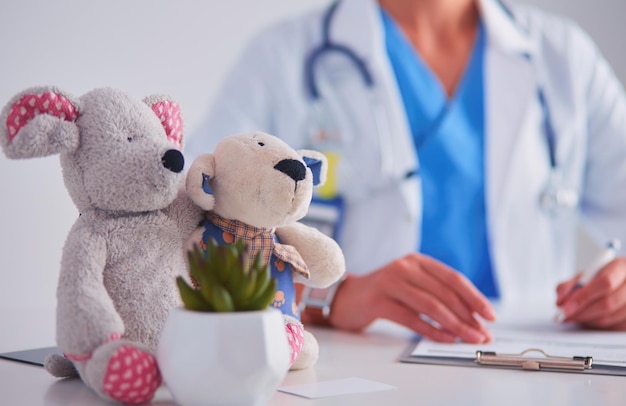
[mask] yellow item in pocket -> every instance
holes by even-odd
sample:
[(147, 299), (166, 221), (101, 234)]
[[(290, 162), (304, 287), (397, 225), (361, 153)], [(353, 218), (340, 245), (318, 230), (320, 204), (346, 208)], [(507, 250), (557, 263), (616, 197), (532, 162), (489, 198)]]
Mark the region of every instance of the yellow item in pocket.
[(323, 153), (326, 157), (328, 162), (327, 178), (325, 183), (317, 188), (317, 193), (320, 198), (326, 199), (330, 199), (336, 197), (338, 193), (338, 178), (337, 174), (338, 166), (341, 157), (339, 153), (331, 151), (327, 151)]

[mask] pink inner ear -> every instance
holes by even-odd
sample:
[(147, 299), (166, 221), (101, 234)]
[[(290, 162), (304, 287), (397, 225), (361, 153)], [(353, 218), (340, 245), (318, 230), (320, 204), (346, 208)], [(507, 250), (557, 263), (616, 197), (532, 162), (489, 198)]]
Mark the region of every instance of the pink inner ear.
[(172, 101), (165, 100), (152, 104), (151, 108), (160, 120), (166, 132), (168, 140), (174, 144), (180, 150), (182, 146), (183, 126), (179, 104)]
[(16, 103), (12, 107), (7, 118), (6, 124), (9, 134), (9, 141), (12, 141), (21, 128), (27, 124), (36, 116), (42, 114), (47, 114), (69, 121), (75, 121), (78, 116), (78, 111), (70, 101), (62, 95), (50, 92), (39, 94), (29, 94), (24, 96)]

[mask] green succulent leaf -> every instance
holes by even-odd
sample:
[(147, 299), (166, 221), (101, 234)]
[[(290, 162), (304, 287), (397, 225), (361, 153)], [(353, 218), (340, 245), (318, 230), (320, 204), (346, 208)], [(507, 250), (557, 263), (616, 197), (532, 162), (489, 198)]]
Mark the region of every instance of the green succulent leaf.
[(271, 278), (271, 270), (269, 265), (266, 266), (260, 269), (255, 270), (256, 273), (257, 271), (257, 283), (255, 289), (256, 291), (260, 291), (264, 290), (268, 283), (270, 282)]
[(230, 312), (235, 311), (235, 309), (232, 298), (229, 292), (223, 286), (215, 285), (212, 290), (213, 290), (213, 302), (216, 312)]
[(176, 280), (183, 303), (185, 307), (190, 310), (203, 311), (214, 311), (210, 304), (211, 303), (206, 302), (199, 291), (192, 288), (187, 283), (183, 278), (179, 276)]
[(263, 309), (269, 307), (273, 301), (276, 288), (276, 280), (272, 278), (270, 282), (263, 291), (260, 292), (256, 297), (252, 299), (250, 304), (246, 307), (251, 310), (259, 308)]
[(231, 292), (234, 300), (237, 297), (243, 282), (246, 275), (243, 268), (239, 266), (239, 262), (238, 265), (232, 268), (230, 276), (225, 285), (229, 292)]
[(209, 239), (206, 244), (206, 251), (196, 244), (188, 254), (189, 274), (198, 286), (197, 290), (191, 287), (181, 277), (176, 280), (185, 308), (195, 310), (225, 312), (238, 311), (261, 310), (266, 308), (272, 303), (276, 286), (276, 280), (271, 277), (271, 271), (269, 265), (264, 263), (261, 254), (256, 255), (251, 265), (248, 254), (247, 246), (243, 240), (239, 240), (232, 244), (220, 245), (213, 239)]

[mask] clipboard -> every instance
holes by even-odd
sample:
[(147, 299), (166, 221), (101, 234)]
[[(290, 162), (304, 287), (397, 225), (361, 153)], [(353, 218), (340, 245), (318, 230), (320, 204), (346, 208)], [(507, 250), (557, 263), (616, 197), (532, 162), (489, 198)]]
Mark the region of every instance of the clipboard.
[(57, 347), (51, 346), (52, 347), (47, 347), (23, 350), (19, 351), (8, 352), (0, 353), (0, 359), (5, 359), (11, 361), (19, 362), (44, 367), (44, 362), (47, 356), (53, 353), (61, 354)]
[(619, 376), (626, 376), (626, 367), (594, 363), (592, 355), (575, 355), (568, 357), (550, 355), (541, 349), (535, 348), (525, 349), (518, 353), (501, 353), (477, 350), (473, 357), (447, 356), (435, 356), (413, 355), (414, 350), (419, 343), (420, 339), (416, 337), (401, 354), (398, 361), (408, 363), (486, 368), (492, 368), (527, 371), (538, 371), (568, 373), (576, 373)]

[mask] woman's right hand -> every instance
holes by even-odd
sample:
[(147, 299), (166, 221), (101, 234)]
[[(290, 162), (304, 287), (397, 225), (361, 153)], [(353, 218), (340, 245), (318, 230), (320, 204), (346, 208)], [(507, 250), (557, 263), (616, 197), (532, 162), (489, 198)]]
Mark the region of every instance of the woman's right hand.
[(452, 342), (458, 339), (470, 343), (482, 343), (491, 341), (492, 337), (488, 329), (477, 316), (489, 321), (495, 321), (495, 312), (489, 301), (477, 290), (465, 276), (433, 258), (415, 253), (411, 253), (386, 265), (371, 273), (363, 276), (350, 275), (338, 288), (330, 311), (330, 324), (338, 328), (357, 331), (362, 330), (378, 318), (388, 319), (411, 329), (422, 336), (441, 342)]

